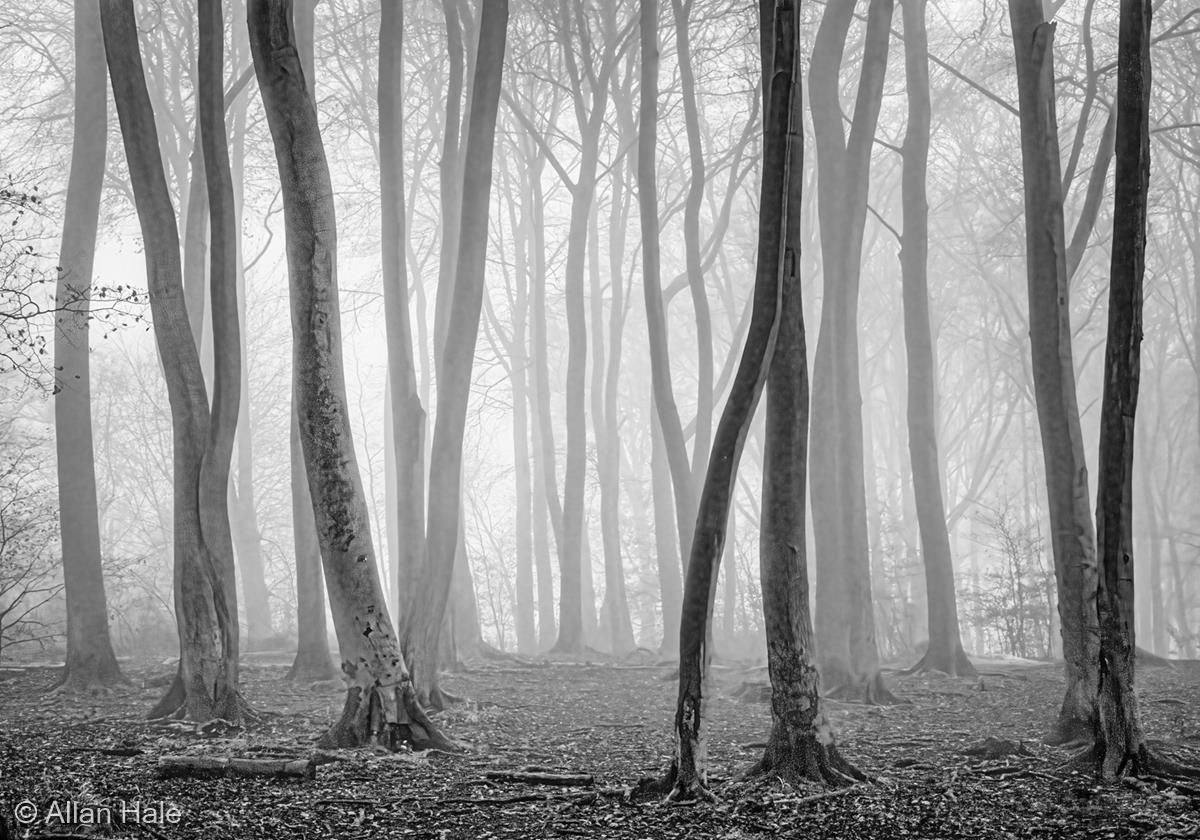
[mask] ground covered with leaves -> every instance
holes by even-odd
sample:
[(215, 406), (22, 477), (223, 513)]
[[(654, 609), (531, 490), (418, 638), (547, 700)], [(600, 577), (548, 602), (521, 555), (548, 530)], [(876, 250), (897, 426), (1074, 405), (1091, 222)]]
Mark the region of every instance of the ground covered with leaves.
[[(770, 725), (763, 668), (714, 667), (709, 754), (715, 804), (673, 805), (634, 792), (640, 778), (662, 774), (670, 758), (675, 687), (670, 666), (650, 663), (493, 661), (447, 675), (444, 686), (465, 701), (436, 716), (447, 733), (465, 745), (462, 753), (319, 753), (314, 741), (338, 714), (344, 696), (339, 683), (294, 685), (285, 681), (287, 656), (253, 657), (243, 670), (247, 698), (261, 718), (243, 728), (157, 723), (144, 719), (170, 666), (126, 667), (135, 687), (98, 697), (49, 696), (55, 673), (39, 668), (0, 671), (0, 798), (9, 837), (180, 838), (502, 838), (585, 837), (629, 838), (803, 836), (807, 838), (1200, 838), (1200, 788), (1132, 781), (1104, 786), (1067, 766), (1070, 751), (1041, 744), (1063, 692), (1059, 667), (1018, 663), (982, 663), (979, 679), (953, 680), (936, 675), (888, 678), (903, 705), (878, 707), (831, 702), (826, 706), (844, 755), (872, 777), (872, 782), (840, 790), (794, 789), (766, 779), (742, 781), (739, 775), (759, 757)], [(1139, 672), (1144, 722), (1154, 748), (1179, 761), (1200, 765), (1200, 663), (1186, 662)], [(158, 762), (165, 755), (320, 759), (315, 780), (157, 778)], [(572, 777), (569, 785), (536, 784), (538, 773)]]

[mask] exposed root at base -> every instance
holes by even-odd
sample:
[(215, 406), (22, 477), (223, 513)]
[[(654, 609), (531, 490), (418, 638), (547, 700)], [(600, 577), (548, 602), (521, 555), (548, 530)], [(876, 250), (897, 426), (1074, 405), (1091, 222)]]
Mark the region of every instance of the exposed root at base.
[(885, 684), (881, 672), (877, 671), (871, 676), (848, 683), (832, 686), (823, 696), (828, 699), (846, 702), (860, 703), (880, 706), (901, 705), (907, 702), (896, 697)]
[[(320, 748), (345, 748), (378, 747), (394, 752), (408, 747), (415, 751), (434, 749), (450, 752), (462, 752), (463, 746), (443, 735), (430, 719), (414, 693), (410, 683), (392, 689), (393, 697), (385, 699), (381, 687), (370, 689), (366, 698), (362, 686), (351, 686), (348, 690), (341, 718), (317, 741)], [(388, 720), (385, 709), (390, 706), (395, 709), (397, 720)]]
[(765, 748), (763, 757), (742, 774), (740, 778), (745, 780), (760, 776), (776, 777), (794, 787), (802, 783), (814, 783), (828, 787), (844, 787), (858, 783), (870, 781), (869, 777), (842, 757), (835, 744), (821, 742), (813, 731), (792, 740), (782, 733), (773, 732)]
[(672, 760), (671, 764), (662, 776), (642, 777), (630, 791), (630, 798), (635, 801), (641, 801), (663, 799), (667, 802), (679, 804), (703, 802), (712, 803), (717, 801), (716, 796), (697, 778), (690, 784), (683, 784), (679, 777), (676, 760)]
[[(1108, 778), (1137, 779), (1156, 785), (1184, 791), (1200, 797), (1200, 789), (1183, 782), (1200, 780), (1200, 767), (1182, 764), (1152, 752), (1144, 745), (1137, 753), (1126, 757), (1117, 773)], [(1091, 771), (1099, 779), (1105, 779), (1102, 757), (1098, 752), (1096, 744), (1092, 743), (1070, 758), (1065, 765), (1066, 769)]]
[(947, 659), (940, 655), (934, 656), (932, 652), (927, 650), (918, 662), (909, 668), (898, 672), (898, 676), (902, 677), (928, 673), (941, 673), (953, 678), (973, 678), (978, 676), (978, 671), (962, 649)]
[(1043, 739), (1044, 743), (1051, 746), (1061, 746), (1069, 749), (1083, 747), (1090, 745), (1094, 734), (1094, 722), (1078, 717), (1060, 714), (1052, 728)]
[(188, 698), (181, 676), (177, 673), (167, 693), (158, 702), (147, 716), (148, 720), (166, 720), (189, 721), (201, 724), (217, 721), (222, 721), (232, 726), (239, 726), (244, 723), (259, 721), (262, 716), (236, 691), (214, 703), (204, 702), (195, 702)]

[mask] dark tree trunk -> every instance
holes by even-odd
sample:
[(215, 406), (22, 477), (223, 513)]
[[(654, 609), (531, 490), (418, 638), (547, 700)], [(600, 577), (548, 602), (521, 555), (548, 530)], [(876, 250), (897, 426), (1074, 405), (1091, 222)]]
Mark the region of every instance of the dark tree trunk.
[(493, 149), (508, 18), (508, 0), (485, 0), (482, 11), (479, 45), (468, 124), (458, 256), (449, 313), (448, 332), (455, 340), (445, 342), (437, 385), (437, 406), (430, 471), (427, 557), (405, 625), (405, 649), (419, 697), (442, 705), (437, 696), (437, 643), (450, 592), (458, 546), (461, 509), (462, 446), (483, 294), (492, 174)]
[[(808, 375), (801, 286), (798, 269), (803, 238), (800, 221), (803, 196), (803, 112), (797, 48), (790, 51), (794, 69), (788, 80), (789, 113), (786, 126), (765, 125), (765, 136), (786, 131), (789, 139), (785, 173), (787, 195), (783, 211), (785, 252), (778, 331), (767, 377), (760, 553), (761, 593), (767, 641), (768, 671), (771, 683), (772, 726), (763, 757), (748, 773), (768, 773), (789, 782), (814, 781), (823, 784), (842, 784), (864, 777), (838, 753), (830, 725), (821, 711), (820, 679), (815, 660), (806, 564), (805, 503), (808, 421)], [(764, 31), (775, 18), (770, 7), (785, 5), (764, 0), (760, 4), (760, 18)], [(781, 36), (798, 40), (798, 31), (785, 22)], [(773, 57), (763, 54), (764, 83)], [(770, 49), (773, 43), (763, 36), (762, 42)], [(782, 84), (778, 74), (769, 84)], [(771, 118), (782, 116), (772, 109)]]
[(857, 315), (862, 249), (872, 150), (882, 96), (893, 7), (893, 0), (871, 0), (857, 96), (848, 136), (843, 132), (839, 77), (854, 4), (846, 1), (826, 5), (814, 44), (809, 83), (818, 171), (818, 206), (824, 278), (820, 330), (814, 358), (812, 389), (811, 491), (816, 557), (816, 631), (822, 675), (831, 693), (848, 698), (887, 703), (893, 699), (880, 677), (873, 613), (867, 521)]
[[(147, 276), (157, 344), (164, 371), (172, 417), (173, 447), (175, 597), (181, 644), (180, 674), (169, 692), (150, 713), (154, 716), (178, 714), (197, 720), (241, 718), (242, 706), (237, 690), (237, 604), (228, 596), (232, 575), (232, 552), (221, 555), (227, 546), (207, 544), (212, 516), (202, 508), (202, 482), (211, 477), (203, 465), (211, 441), (209, 407), (200, 361), (184, 305), (178, 231), (160, 155), (153, 114), (142, 67), (132, 0), (102, 0), (100, 8), (107, 59), (146, 253)], [(225, 498), (225, 481), (221, 482), (220, 497)]]
[(765, 382), (779, 325), (782, 263), (786, 206), (789, 143), (786, 128), (789, 119), (794, 49), (794, 23), (791, 3), (786, 0), (779, 5), (775, 25), (774, 59), (770, 87), (770, 106), (764, 116), (769, 129), (764, 144), (757, 264), (751, 321), (734, 381), (715, 433), (712, 452), (700, 502), (686, 578), (680, 630), (679, 689), (675, 721), (677, 751), (673, 768), (672, 800), (712, 798), (708, 791), (704, 696), (711, 653), (707, 643), (710, 594), (722, 552), (737, 471), (746, 436)]
[(1100, 631), (1094, 755), (1098, 775), (1107, 778), (1124, 774), (1141, 775), (1152, 767), (1140, 720), (1135, 686), (1134, 575), (1132, 535), (1134, 433), (1140, 374), (1140, 355), (1150, 157), (1149, 135), (1151, 0), (1122, 0), (1119, 31), (1114, 217), (1101, 421), (1096, 520), (1099, 571), (1096, 598)]
[(291, 0), (249, 0), (248, 15), (255, 69), (275, 149), (283, 197), (293, 330), (293, 379), (298, 401), (299, 427), (318, 537), (348, 688), (342, 717), (324, 737), (325, 744), (347, 747), (378, 744), (393, 748), (402, 740), (418, 745), (453, 746), (434, 728), (416, 698), (377, 572), (365, 497), (357, 465), (346, 404), (336, 269), (336, 227), (329, 169), (294, 35)]
[(1045, 21), (1040, 0), (1012, 0), (1009, 5), (1016, 57), (1024, 181), (1030, 336), (1033, 379), (1042, 444), (1067, 683), (1064, 700), (1051, 740), (1068, 741), (1089, 737), (1094, 725), (1098, 651), (1095, 602), (1096, 572), (1095, 540), (1089, 503), (1086, 465), (1075, 385), (1069, 309), (1069, 295), (1052, 54), (1053, 26)]
[(975, 669), (964, 652), (959, 629), (953, 565), (942, 493), (942, 479), (937, 440), (937, 407), (935, 351), (930, 321), (927, 273), (928, 249), (928, 212), (926, 178), (930, 139), (929, 61), (925, 18), (926, 0), (908, 0), (902, 4), (908, 107), (908, 122), (903, 148), (902, 200), (903, 204), (903, 232), (900, 256), (903, 288), (904, 332), (908, 366), (907, 387), (907, 418), (913, 487), (925, 574), (929, 640), (928, 650), (914, 670), (936, 670), (955, 676), (975, 676)]
[(111, 646), (102, 566), (90, 399), (89, 307), (99, 210), (105, 166), (107, 131), (107, 73), (97, 0), (76, 0), (74, 27), (75, 77), (73, 142), (56, 291), (57, 316), (54, 343), (55, 391), (55, 426), (59, 504), (67, 619), (67, 656), (61, 684), (67, 689), (88, 691), (125, 682)]

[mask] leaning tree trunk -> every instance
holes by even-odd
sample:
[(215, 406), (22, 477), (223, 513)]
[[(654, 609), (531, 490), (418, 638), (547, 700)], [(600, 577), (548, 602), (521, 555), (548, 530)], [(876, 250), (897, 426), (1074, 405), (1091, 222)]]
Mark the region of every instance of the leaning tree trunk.
[(1067, 682), (1067, 688), (1052, 740), (1069, 741), (1090, 737), (1095, 719), (1094, 700), (1097, 688), (1098, 635), (1095, 600), (1096, 583), (1095, 540), (1088, 495), (1087, 471), (1076, 395), (1069, 307), (1070, 297), (1054, 86), (1052, 43), (1054, 28), (1045, 20), (1040, 0), (1012, 0), (1009, 5), (1016, 57), (1024, 183), (1030, 335), (1034, 389), (1041, 435)]
[(458, 543), (461, 502), (462, 447), (483, 294), (488, 231), (494, 142), (508, 17), (508, 0), (488, 0), (483, 4), (465, 151), (463, 197), (456, 271), (447, 327), (454, 340), (445, 342), (437, 385), (437, 406), (430, 471), (427, 556), (406, 623), (405, 650), (420, 697), (441, 706), (437, 690), (437, 646), (452, 580)]
[(72, 690), (91, 690), (125, 682), (111, 646), (102, 567), (90, 400), (89, 311), (94, 254), (105, 165), (107, 133), (107, 75), (97, 0), (76, 0), (74, 29), (75, 75), (73, 145), (55, 299), (57, 312), (54, 341), (55, 393), (55, 427), (59, 505), (67, 618), (67, 655), (61, 685)]
[(378, 91), (380, 162), (383, 288), (391, 410), (390, 446), (395, 464), (394, 485), (389, 488), (397, 524), (393, 536), (399, 547), (393, 573), (397, 598), (394, 604), (398, 616), (406, 615), (406, 600), (411, 597), (425, 557), (424, 464), (424, 433), (426, 417), (417, 386), (411, 326), (408, 305), (408, 284), (405, 257), (405, 215), (403, 140), (403, 75), (402, 71), (403, 3), (384, 3), (381, 8), (380, 49)]
[(180, 677), (152, 712), (153, 716), (176, 714), (201, 721), (217, 717), (233, 720), (241, 718), (242, 706), (237, 689), (236, 636), (236, 605), (228, 596), (226, 585), (232, 555), (219, 556), (224, 546), (207, 544), (205, 527), (212, 517), (202, 509), (201, 487), (210, 423), (208, 401), (197, 350), (184, 308), (178, 231), (160, 155), (153, 113), (142, 67), (132, 0), (102, 0), (100, 6), (106, 53), (145, 250), (152, 317), (172, 415), (173, 448), (175, 597), (181, 644)]
[[(787, 126), (766, 125), (765, 136), (786, 131), (789, 141), (784, 175), (787, 193), (783, 214), (785, 244), (778, 333), (767, 376), (760, 555), (761, 588), (768, 657), (768, 671), (772, 687), (772, 728), (762, 757), (748, 774), (771, 774), (789, 782), (814, 781), (823, 784), (843, 784), (864, 777), (837, 752), (831, 727), (821, 711), (820, 680), (815, 660), (805, 553), (805, 501), (808, 419), (808, 374), (801, 288), (798, 271), (802, 234), (800, 220), (803, 195), (803, 114), (799, 70), (795, 67), (798, 50), (792, 49), (793, 72), (788, 80), (790, 104)], [(783, 32), (774, 38), (797, 37), (788, 4), (761, 1), (760, 24), (766, 31), (776, 17), (771, 6), (778, 6)], [(773, 58), (763, 54), (764, 78)], [(760, 42), (771, 48), (765, 32)], [(783, 83), (778, 75), (770, 84)]]
[(854, 9), (853, 2), (828, 3), (816, 36), (810, 69), (810, 95), (818, 169), (818, 206), (824, 278), (820, 330), (814, 358), (812, 389), (812, 459), (811, 482), (817, 594), (816, 629), (822, 674), (833, 695), (884, 703), (893, 699), (881, 679), (875, 638), (864, 476), (863, 429), (859, 373), (857, 308), (871, 160), (886, 68), (893, 0), (871, 0), (857, 98), (848, 136), (843, 131), (839, 81), (846, 40)]
[(1140, 374), (1140, 354), (1150, 155), (1149, 133), (1151, 0), (1122, 0), (1119, 32), (1114, 214), (1098, 474), (1096, 523), (1099, 568), (1097, 598), (1100, 635), (1094, 752), (1098, 776), (1110, 778), (1124, 774), (1140, 775), (1151, 769), (1152, 763), (1141, 726), (1135, 689), (1134, 572), (1132, 537), (1134, 430)]
[(902, 3), (908, 108), (908, 123), (903, 144), (902, 200), (903, 204), (903, 231), (900, 256), (903, 288), (904, 333), (908, 367), (907, 420), (913, 487), (925, 574), (929, 640), (928, 650), (913, 670), (936, 670), (955, 676), (974, 676), (976, 671), (963, 650), (959, 628), (953, 566), (943, 498), (937, 432), (936, 364), (929, 310), (927, 272), (928, 250), (928, 212), (926, 178), (930, 139), (930, 111), (927, 38), (925, 23), (925, 0), (908, 0)]
[[(657, 0), (640, 0), (641, 85), (638, 120), (637, 183), (642, 249), (643, 290), (646, 313), (656, 432), (655, 453), (667, 463), (675, 509), (675, 524), (678, 535), (678, 554), (663, 556), (662, 551), (674, 541), (661, 534), (657, 538), (664, 627), (662, 651), (667, 652), (675, 650), (680, 603), (678, 557), (687, 557), (690, 552), (694, 525), (693, 481), (671, 379), (668, 336), (660, 272), (660, 236), (656, 171), (658, 75)], [(663, 482), (655, 481), (656, 530), (664, 524), (659, 512), (665, 504)]]
[(324, 737), (325, 744), (350, 747), (376, 743), (394, 749), (401, 740), (424, 745), (452, 746), (432, 725), (417, 699), (388, 610), (377, 570), (366, 501), (357, 464), (346, 401), (336, 269), (336, 228), (332, 187), (314, 104), (309, 95), (293, 31), (291, 0), (249, 0), (248, 18), (255, 69), (274, 145), (283, 196), (293, 335), (293, 379), (299, 405), (299, 429), (318, 537), (347, 683), (347, 695), (341, 718)]
[(770, 85), (770, 105), (765, 115), (768, 130), (764, 142), (757, 264), (751, 320), (738, 368), (714, 436), (713, 449), (701, 496), (685, 584), (680, 631), (679, 689), (675, 722), (677, 751), (672, 770), (671, 800), (712, 798), (708, 791), (704, 695), (711, 652), (706, 643), (710, 596), (721, 556), (739, 461), (749, 427), (766, 379), (778, 328), (787, 190), (789, 140), (787, 134), (793, 66), (794, 40), (792, 4), (786, 0), (779, 5), (776, 21), (772, 78), (763, 82)]

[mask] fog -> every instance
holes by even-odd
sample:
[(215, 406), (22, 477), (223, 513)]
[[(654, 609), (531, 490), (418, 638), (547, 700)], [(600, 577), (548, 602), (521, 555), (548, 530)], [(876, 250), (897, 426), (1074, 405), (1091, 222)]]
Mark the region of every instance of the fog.
[[(970, 678), (991, 663), (1066, 662), (1067, 698), (1056, 726), (1067, 740), (1102, 719), (1096, 669), (1117, 639), (1105, 618), (1123, 617), (1131, 686), (1133, 653), (1191, 661), (1200, 643), (1198, 461), (1200, 457), (1200, 150), (1196, 10), (1173, 0), (1154, 5), (1148, 111), (1141, 115), (1118, 8), (1092, 2), (868, 3), (568, 2), (433, 0), (318, 0), (199, 3), (211, 29), (203, 34), (191, 2), (7, 4), (0, 16), (0, 327), (0, 666), (62, 665), (68, 686), (106, 685), (139, 662), (178, 670), (155, 711), (194, 720), (241, 717), (236, 663), (283, 653), (293, 678), (403, 694), (400, 716), (364, 695), (334, 728), (343, 747), (398, 724), (400, 740), (438, 747), (445, 726), (423, 716), (450, 704), (438, 674), (497, 659), (677, 664), (681, 715), (711, 664), (765, 665), (778, 621), (830, 697), (886, 705), (904, 695), (893, 676), (910, 667)], [(678, 796), (707, 791), (703, 769), (689, 782), (688, 734), (677, 720)], [(1137, 195), (1145, 198), (1144, 268), (1136, 252)], [(792, 554), (785, 573), (767, 571), (782, 545)], [(787, 591), (788, 618), (766, 602)]]

